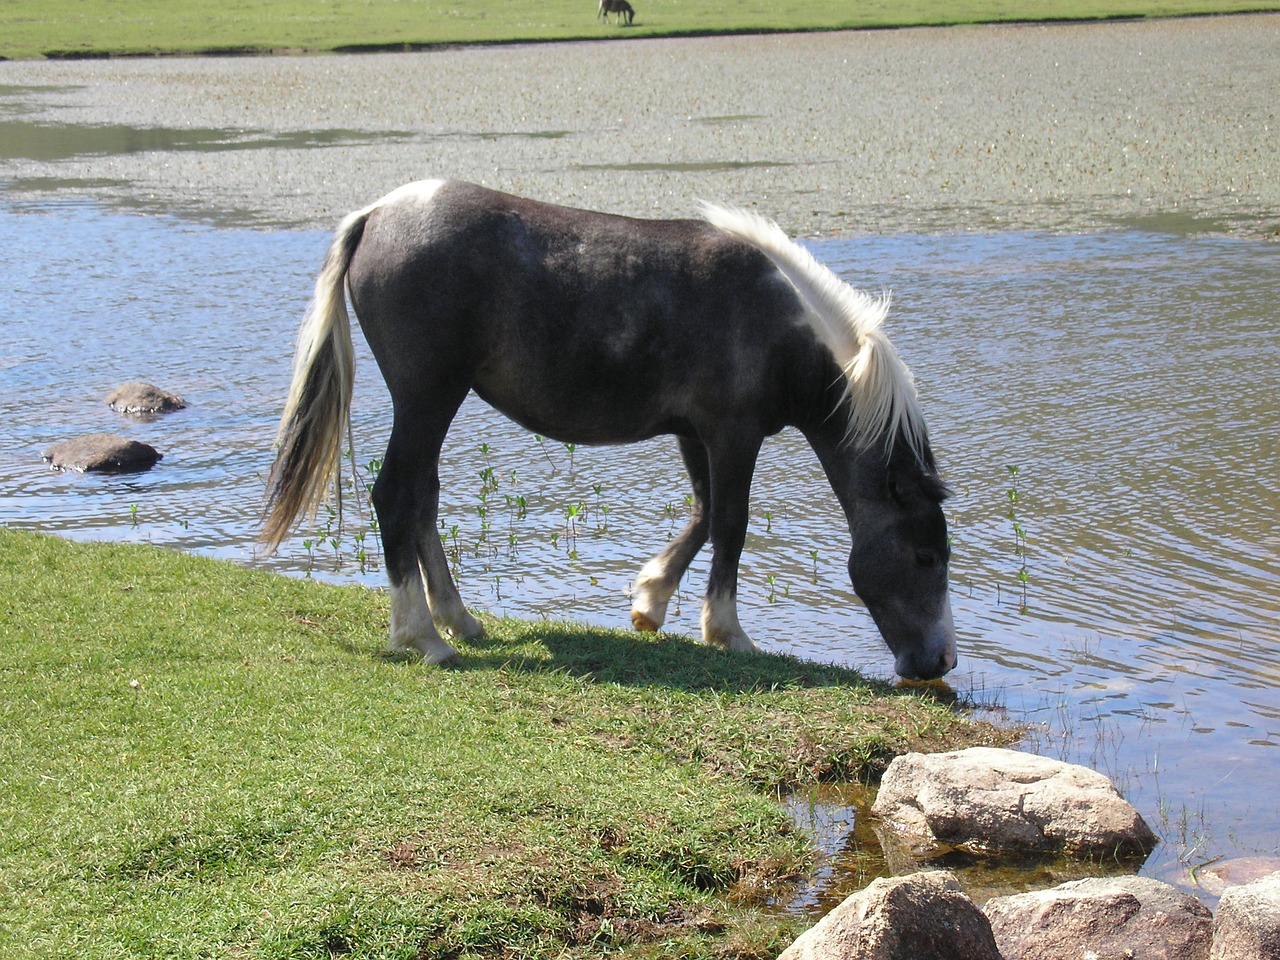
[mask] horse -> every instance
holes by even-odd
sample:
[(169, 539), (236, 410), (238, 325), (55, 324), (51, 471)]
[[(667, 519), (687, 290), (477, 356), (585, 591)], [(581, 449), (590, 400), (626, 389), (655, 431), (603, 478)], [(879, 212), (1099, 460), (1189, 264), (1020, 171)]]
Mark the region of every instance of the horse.
[(292, 380), (279, 427), (277, 455), (268, 477), (261, 541), (274, 551), (300, 516), (313, 515), (336, 482), (351, 410), (354, 354), (347, 297), (391, 395), (391, 433), (372, 493), (390, 585), (390, 648), (439, 664), (458, 656), (441, 631), (466, 640), (485, 633), (459, 596), (438, 531), (439, 453), (452, 420), (469, 391), (529, 431), (569, 444), (620, 444), (673, 435), (693, 489), (688, 525), (639, 571), (632, 590), (632, 626), (657, 632), (687, 566), (709, 539), (713, 551), (701, 614), (701, 639), (716, 648), (759, 650), (738, 621), (737, 568), (747, 533), (750, 483), (763, 440), (790, 425), (807, 438), (845, 515), (852, 543), (849, 577), (906, 679), (937, 679), (956, 664), (955, 635), (948, 590), (949, 541), (942, 503), (948, 491), (937, 470), (911, 372), (882, 329), (890, 297), (873, 298), (840, 280), (769, 220), (750, 212), (705, 204), (698, 219), (641, 220), (533, 201), (456, 180), (408, 183), (340, 221), (298, 335)]
[(625, 19), (627, 26), (633, 23), (634, 11), (628, 0), (600, 0), (597, 15), (597, 19), (604, 18), (607, 22), (609, 13), (616, 13), (620, 24)]

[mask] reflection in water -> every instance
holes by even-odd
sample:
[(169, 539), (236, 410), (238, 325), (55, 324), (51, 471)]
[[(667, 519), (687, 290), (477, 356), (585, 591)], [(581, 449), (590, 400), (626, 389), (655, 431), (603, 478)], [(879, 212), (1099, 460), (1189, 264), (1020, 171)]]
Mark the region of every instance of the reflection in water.
[[(1280, 782), (1280, 710), (1277, 431), (1280, 379), (1273, 305), (1280, 300), (1280, 249), (1210, 236), (1130, 231), (1084, 236), (1000, 235), (868, 238), (821, 243), (816, 252), (858, 286), (896, 290), (890, 333), (918, 376), (936, 448), (957, 495), (947, 504), (955, 539), (953, 606), (963, 649), (951, 685), (1002, 715), (1035, 725), (1032, 748), (1095, 767), (1113, 777), (1165, 840), (1144, 870), (1185, 884), (1185, 863), (1278, 850), (1280, 803), (1267, 785)], [(254, 561), (252, 540), (296, 327), (329, 237), (320, 233), (226, 231), (63, 204), (8, 208), (0, 214), (3, 344), (0, 349), (1, 522), (79, 537), (150, 542), (320, 577), (380, 585), (375, 538), (323, 519), (270, 561)], [(633, 572), (683, 523), (686, 489), (671, 442), (608, 450), (573, 450), (526, 435), (469, 400), (445, 450), (443, 535), (469, 601), (495, 612), (624, 626)], [(802, 440), (785, 433), (766, 444), (754, 489), (753, 524), (740, 582), (744, 624), (767, 646), (888, 676), (892, 660), (847, 586), (845, 524)], [(154, 444), (166, 458), (148, 474), (125, 477), (61, 475), (40, 464), (40, 451), (53, 440), (108, 429)], [(355, 411), (358, 472), (367, 480), (389, 428), (385, 393), (362, 345)], [(191, 407), (151, 423), (129, 422), (101, 401), (112, 386), (137, 378), (184, 395)], [(678, 595), (669, 628), (695, 635), (705, 556)]]
[[(786, 800), (792, 818), (813, 840), (819, 863), (818, 869), (784, 907), (819, 918), (880, 876), (908, 874), (922, 868), (914, 855), (898, 848), (892, 835), (882, 831), (870, 814), (875, 792), (859, 785), (819, 785)], [(952, 873), (970, 898), (980, 905), (992, 897), (1051, 888), (1067, 881), (1093, 877), (1121, 876), (1133, 873), (1133, 864), (1118, 860), (1085, 861), (1054, 856), (1012, 855), (988, 858), (952, 849), (942, 850), (927, 863), (929, 869), (943, 869)]]
[(302, 149), (332, 146), (344, 146), (414, 139), (414, 134), (388, 131), (378, 132), (346, 130), (312, 130), (288, 132), (272, 132), (231, 129), (136, 127), (121, 124), (65, 125), (19, 120), (0, 119), (0, 158), (50, 162), (90, 156), (122, 156), (141, 153), (194, 151), (206, 153), (229, 150), (270, 149)]

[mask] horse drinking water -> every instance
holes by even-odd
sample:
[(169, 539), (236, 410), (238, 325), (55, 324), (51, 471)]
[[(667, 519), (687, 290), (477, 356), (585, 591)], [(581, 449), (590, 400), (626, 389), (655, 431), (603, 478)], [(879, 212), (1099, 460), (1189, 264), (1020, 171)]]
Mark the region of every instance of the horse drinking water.
[(440, 663), (456, 655), (439, 630), (469, 639), (484, 629), (463, 606), (438, 531), (438, 457), (449, 426), (469, 390), (530, 431), (575, 444), (625, 443), (674, 434), (693, 489), (690, 523), (637, 576), (630, 619), (638, 630), (658, 630), (684, 571), (709, 538), (713, 552), (701, 618), (703, 641), (728, 650), (758, 649), (739, 623), (736, 608), (737, 570), (745, 539), (751, 478), (763, 439), (790, 425), (810, 443), (847, 518), (851, 538), (850, 577), (906, 678), (935, 679), (955, 665), (954, 631), (948, 593), (949, 538), (941, 505), (947, 491), (937, 472), (910, 372), (880, 327), (889, 306), (846, 285), (770, 222), (746, 212), (706, 206), (701, 220), (640, 220), (538, 203), (462, 182), (428, 181), (405, 185), (341, 222), (316, 283), (314, 299), (300, 330), (292, 380), (270, 477), (262, 540), (274, 549), (301, 515), (317, 509), (338, 469), (354, 385), (348, 297), (391, 394), (393, 420), (388, 446), (373, 492), (391, 590), (390, 646)]

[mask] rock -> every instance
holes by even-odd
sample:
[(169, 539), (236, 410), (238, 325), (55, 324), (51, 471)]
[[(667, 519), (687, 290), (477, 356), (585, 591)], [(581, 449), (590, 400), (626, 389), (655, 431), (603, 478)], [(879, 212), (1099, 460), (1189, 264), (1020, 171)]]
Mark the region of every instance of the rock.
[(1188, 875), (1187, 879), (1195, 883), (1212, 896), (1220, 896), (1227, 888), (1250, 883), (1268, 876), (1280, 870), (1280, 857), (1272, 856), (1251, 856), (1228, 859), (1201, 868), (1192, 876)]
[(788, 947), (777, 960), (1001, 960), (988, 920), (945, 871), (931, 871), (898, 878), (879, 879), (848, 898)]
[(890, 829), (926, 851), (940, 843), (977, 853), (1006, 852), (1137, 854), (1145, 856), (1157, 843), (1156, 837), (1136, 810), (1125, 801), (1107, 777), (1081, 766), (1009, 750), (980, 747), (940, 754), (909, 754), (894, 759), (885, 774), (872, 811)]
[(129, 382), (117, 387), (104, 399), (110, 408), (118, 412), (130, 415), (144, 415), (166, 413), (185, 408), (186, 404), (182, 398), (162, 390), (150, 384), (141, 382)]
[(82, 436), (50, 446), (43, 452), (43, 459), (51, 463), (54, 468), (71, 471), (134, 472), (149, 469), (163, 456), (148, 444), (107, 433), (96, 433)]
[(1099, 960), (1208, 960), (1212, 934), (1212, 913), (1195, 898), (1155, 879), (1140, 877), (1075, 880), (1052, 889), (996, 898), (986, 904), (985, 911), (1004, 960), (1076, 960), (1087, 957)]
[(1231, 887), (1222, 895), (1215, 920), (1210, 960), (1280, 960), (1280, 871), (1242, 886)]

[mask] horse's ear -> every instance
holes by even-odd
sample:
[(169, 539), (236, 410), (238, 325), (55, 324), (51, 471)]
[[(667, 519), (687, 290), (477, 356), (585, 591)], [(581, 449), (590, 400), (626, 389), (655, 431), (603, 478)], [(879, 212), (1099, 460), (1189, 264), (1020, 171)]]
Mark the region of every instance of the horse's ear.
[(936, 471), (931, 458), (929, 463), (923, 463), (901, 443), (895, 445), (885, 465), (884, 490), (886, 497), (900, 507), (907, 508), (919, 503), (921, 499), (941, 503), (949, 497), (950, 491), (945, 482)]
[(884, 491), (888, 499), (900, 507), (907, 507), (910, 497), (910, 480), (903, 475), (902, 466), (900, 460), (891, 457), (886, 465), (884, 480)]

